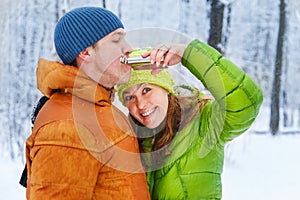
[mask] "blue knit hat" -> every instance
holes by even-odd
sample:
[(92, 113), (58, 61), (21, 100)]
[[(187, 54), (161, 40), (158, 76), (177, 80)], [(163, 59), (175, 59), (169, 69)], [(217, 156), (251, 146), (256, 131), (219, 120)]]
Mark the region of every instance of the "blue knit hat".
[(65, 65), (66, 64), (71, 64), (75, 59), (79, 53), (85, 49), (98, 41), (110, 33), (119, 28), (124, 28), (123, 24), (117, 16), (110, 11), (106, 9), (98, 7), (80, 7), (82, 8), (77, 8), (65, 14), (58, 22), (55, 29), (54, 34), (54, 42), (57, 53)]

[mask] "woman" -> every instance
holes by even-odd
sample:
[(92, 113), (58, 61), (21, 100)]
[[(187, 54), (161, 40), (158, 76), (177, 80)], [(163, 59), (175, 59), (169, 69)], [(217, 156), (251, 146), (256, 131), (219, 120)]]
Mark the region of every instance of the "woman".
[(134, 70), (130, 81), (118, 88), (119, 98), (129, 111), (131, 121), (137, 132), (144, 165), (147, 171), (147, 177), (152, 199), (221, 199), (222, 195), (221, 176), (223, 165), (225, 144), (246, 131), (253, 122), (257, 115), (262, 101), (262, 91), (242, 70), (226, 59), (213, 48), (195, 39), (188, 46), (180, 45), (162, 46), (142, 55), (145, 57), (150, 56), (151, 62), (157, 66), (164, 57), (164, 66), (170, 66), (180, 62), (196, 76), (210, 92), (213, 98), (204, 95), (194, 88), (186, 86), (173, 87), (174, 83), (168, 71), (159, 69), (147, 70)]

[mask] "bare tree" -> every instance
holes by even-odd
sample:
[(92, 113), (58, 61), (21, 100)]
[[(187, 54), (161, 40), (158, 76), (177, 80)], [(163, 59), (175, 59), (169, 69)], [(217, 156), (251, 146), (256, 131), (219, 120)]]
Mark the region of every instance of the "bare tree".
[[(232, 5), (230, 2), (226, 7), (226, 17), (225, 15), (226, 21), (225, 20), (226, 24), (226, 28), (225, 26), (224, 31), (223, 38), (224, 38), (222, 42), (223, 44), (224, 49), (225, 49), (227, 45), (229, 37), (230, 37), (231, 20), (231, 18)], [(226, 50), (222, 50), (224, 51)]]
[(179, 31), (182, 31), (184, 33), (188, 33), (188, 25), (187, 21), (190, 15), (190, 4), (189, 0), (181, 0), (182, 3), (180, 4), (180, 8), (182, 12), (182, 16), (180, 18), (181, 22), (180, 20), (180, 26), (181, 30)]
[(280, 0), (280, 12), (279, 27), (276, 52), (276, 57), (274, 73), (273, 86), (272, 85), (271, 99), (270, 126), (271, 132), (273, 135), (277, 134), (279, 130), (280, 112), (280, 105), (281, 87), (281, 83), (283, 59), (284, 37), (285, 37), (286, 17), (286, 5), (285, 0)]
[(211, 0), (210, 22), (210, 28), (209, 33), (208, 44), (215, 48), (216, 49), (220, 52), (223, 53), (222, 46), (222, 32), (223, 26), (224, 8), (225, 6), (221, 1), (217, 0)]
[(5, 11), (5, 18), (2, 31), (7, 37), (1, 42), (6, 48), (6, 52), (5, 56), (1, 57), (1, 66), (6, 66), (2, 68), (3, 75), (0, 81), (6, 84), (5, 88), (1, 90), (4, 97), (0, 99), (0, 116), (2, 131), (0, 138), (5, 142), (1, 146), (0, 152), (4, 152), (13, 159), (24, 157), (24, 146), (26, 139), (30, 133), (31, 129), (30, 118), (33, 106), (40, 94), (36, 88), (36, 80), (35, 76), (36, 66), (39, 57), (43, 57), (51, 52), (52, 46), (53, 28), (57, 18), (57, 13), (52, 12), (57, 6), (56, 1), (34, 0), (36, 1), (20, 1), (19, 5), (14, 2), (9, 2)]

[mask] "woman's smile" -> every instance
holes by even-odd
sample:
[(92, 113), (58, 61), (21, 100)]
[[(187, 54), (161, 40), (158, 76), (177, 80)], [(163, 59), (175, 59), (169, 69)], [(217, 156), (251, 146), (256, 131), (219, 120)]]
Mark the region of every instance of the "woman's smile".
[(154, 112), (156, 108), (153, 108), (145, 112), (141, 113), (142, 118), (143, 117), (146, 117), (150, 115)]

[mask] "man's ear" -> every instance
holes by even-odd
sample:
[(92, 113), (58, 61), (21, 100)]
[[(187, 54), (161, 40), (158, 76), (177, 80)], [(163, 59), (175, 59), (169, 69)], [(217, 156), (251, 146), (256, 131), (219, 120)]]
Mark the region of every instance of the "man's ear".
[(90, 56), (90, 55), (87, 49), (86, 49), (82, 51), (81, 51), (78, 56), (82, 61), (88, 61)]

